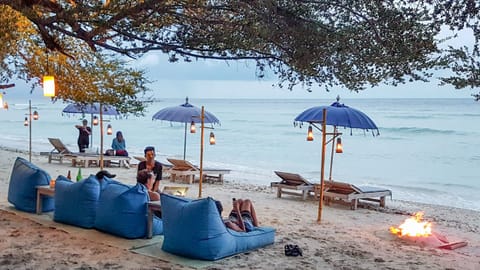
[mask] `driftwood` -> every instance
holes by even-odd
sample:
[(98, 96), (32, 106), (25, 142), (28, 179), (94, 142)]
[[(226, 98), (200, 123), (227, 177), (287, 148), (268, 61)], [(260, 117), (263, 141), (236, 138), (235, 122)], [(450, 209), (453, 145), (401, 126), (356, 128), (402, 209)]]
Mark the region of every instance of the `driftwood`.
[(463, 247), (467, 246), (469, 244), (465, 241), (458, 241), (460, 242), (455, 242), (442, 245), (437, 248), (452, 250)]

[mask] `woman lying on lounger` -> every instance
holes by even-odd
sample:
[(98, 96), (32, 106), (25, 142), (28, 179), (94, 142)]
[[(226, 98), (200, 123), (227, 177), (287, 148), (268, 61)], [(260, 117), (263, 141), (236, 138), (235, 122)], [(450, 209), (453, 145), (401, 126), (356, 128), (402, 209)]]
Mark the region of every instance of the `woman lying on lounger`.
[[(258, 226), (258, 222), (253, 204), (249, 199), (237, 199), (233, 198), (233, 208), (230, 213), (227, 219), (223, 220), (226, 227), (239, 232), (249, 232), (255, 229), (253, 228)], [(215, 201), (218, 210), (221, 216), (223, 209), (222, 205), (219, 201)]]

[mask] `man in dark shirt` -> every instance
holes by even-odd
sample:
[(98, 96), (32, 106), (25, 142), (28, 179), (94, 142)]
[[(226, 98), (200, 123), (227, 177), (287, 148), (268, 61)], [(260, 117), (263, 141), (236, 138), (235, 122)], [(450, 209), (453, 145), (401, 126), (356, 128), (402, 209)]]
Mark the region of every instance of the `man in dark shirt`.
[(145, 161), (140, 162), (137, 167), (137, 172), (146, 169), (153, 172), (156, 175), (154, 184), (153, 185), (152, 191), (157, 191), (159, 190), (160, 180), (162, 180), (162, 164), (159, 162), (155, 160), (155, 148), (152, 146), (148, 146), (144, 149)]
[(80, 152), (82, 153), (86, 151), (84, 150), (89, 147), (89, 137), (91, 134), (91, 129), (92, 128), (88, 127), (88, 122), (85, 118), (82, 123), (84, 124), (82, 125), (75, 125), (75, 127), (79, 130), (79, 134), (77, 142), (78, 143), (79, 151)]

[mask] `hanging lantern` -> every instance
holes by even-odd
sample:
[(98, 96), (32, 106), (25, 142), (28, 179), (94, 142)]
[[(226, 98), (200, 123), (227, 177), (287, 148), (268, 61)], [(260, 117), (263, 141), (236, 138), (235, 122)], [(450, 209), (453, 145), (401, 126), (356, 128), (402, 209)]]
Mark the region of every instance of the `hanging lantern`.
[(33, 114), (33, 118), (34, 120), (38, 120), (39, 119), (39, 115), (37, 111), (34, 111)]
[(112, 127), (109, 123), (107, 126), (107, 135), (112, 135), (113, 133)]
[(8, 108), (8, 104), (5, 100), (4, 102), (3, 95), (4, 94), (0, 93), (0, 107), (1, 105), (3, 109), (8, 110), (9, 106)]
[(28, 126), (29, 125), (28, 120), (27, 116), (26, 118), (25, 116), (24, 125), (24, 126)]
[(341, 140), (341, 138), (337, 138), (336, 151), (336, 153), (343, 153), (343, 148)]
[(43, 76), (43, 84), (44, 96), (49, 97), (55, 97), (55, 85), (54, 76)]
[(314, 139), (313, 133), (313, 129), (311, 125), (310, 125), (308, 129), (307, 137), (307, 141), (313, 141)]
[(93, 120), (92, 122), (94, 126), (97, 126), (99, 123), (98, 118), (99, 117), (95, 116), (94, 115)]
[(191, 121), (190, 132), (191, 133), (196, 133), (196, 129), (195, 122), (193, 121)]
[(210, 132), (209, 140), (210, 144), (211, 145), (215, 145), (216, 143), (215, 136), (213, 132)]

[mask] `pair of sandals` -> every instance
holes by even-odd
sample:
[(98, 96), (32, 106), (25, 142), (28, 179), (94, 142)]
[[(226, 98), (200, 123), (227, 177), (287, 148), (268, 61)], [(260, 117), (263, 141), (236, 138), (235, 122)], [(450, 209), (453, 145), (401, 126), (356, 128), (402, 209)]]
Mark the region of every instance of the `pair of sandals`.
[(301, 249), (298, 245), (286, 244), (284, 248), (286, 257), (287, 256), (295, 256), (293, 257), (299, 256), (303, 256), (303, 254)]

